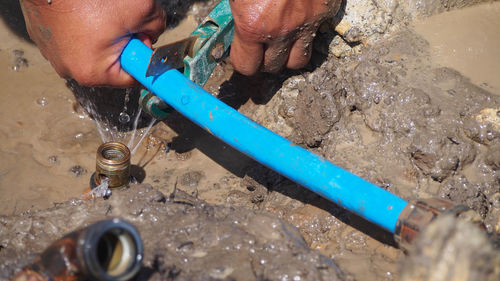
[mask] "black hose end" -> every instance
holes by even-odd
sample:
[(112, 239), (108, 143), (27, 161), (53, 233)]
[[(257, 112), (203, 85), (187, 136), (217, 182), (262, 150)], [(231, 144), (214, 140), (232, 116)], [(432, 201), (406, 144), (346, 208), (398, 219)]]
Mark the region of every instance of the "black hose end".
[(100, 221), (88, 227), (86, 234), (79, 238), (78, 245), (81, 251), (79, 251), (82, 256), (87, 279), (89, 280), (110, 281), (124, 281), (133, 278), (138, 272), (142, 266), (143, 254), (143, 242), (137, 229), (131, 224), (121, 219), (115, 218), (112, 219)]

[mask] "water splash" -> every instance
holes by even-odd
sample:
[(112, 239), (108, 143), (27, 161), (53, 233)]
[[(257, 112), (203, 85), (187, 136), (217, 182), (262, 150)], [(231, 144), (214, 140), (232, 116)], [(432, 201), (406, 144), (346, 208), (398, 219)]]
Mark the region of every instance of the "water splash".
[(105, 133), (105, 129), (103, 128), (102, 123), (95, 119), (94, 119), (96, 126), (96, 128), (101, 138), (101, 141), (104, 143), (109, 141)]
[(137, 130), (139, 118), (140, 118), (142, 112), (142, 108), (143, 107), (139, 106), (139, 109), (133, 124), (132, 133), (131, 137), (128, 144), (127, 145), (129, 148), (132, 147), (133, 143), (134, 143)]
[[(123, 106), (118, 116), (114, 115), (113, 118), (118, 118), (115, 120), (111, 120), (109, 115), (107, 116), (98, 113), (98, 104), (94, 104), (90, 96), (98, 94), (99, 88), (84, 88), (81, 95), (79, 95), (85, 98), (80, 100), (80, 103), (94, 121), (100, 138), (103, 143), (113, 141), (120, 142), (126, 144), (131, 151), (133, 156), (144, 140), (151, 131), (152, 127), (156, 123), (156, 119), (152, 119), (148, 126), (144, 129), (138, 129), (141, 120), (142, 110), (141, 106), (137, 103), (137, 110), (131, 112), (127, 109), (130, 107), (131, 96), (134, 90), (131, 88), (126, 90), (123, 102)], [(72, 83), (68, 86), (77, 91), (79, 86)], [(141, 136), (139, 140), (137, 142), (137, 136)], [(126, 130), (121, 130), (125, 128)]]
[(109, 178), (103, 178), (100, 185), (94, 188), (90, 191), (82, 195), (82, 198), (93, 198), (91, 199), (105, 197), (110, 197), (112, 192), (109, 188)]
[[(103, 120), (96, 117), (99, 115), (95, 114), (95, 107), (93, 104), (89, 104), (84, 107), (92, 116), (93, 114), (97, 130), (103, 143), (111, 141), (118, 141), (123, 143), (127, 143), (127, 147), (131, 150), (131, 155), (133, 156), (140, 146), (146, 137), (150, 132), (157, 119), (152, 118), (149, 124), (146, 128), (142, 130), (138, 129), (139, 120), (142, 114), (142, 108), (138, 105), (137, 115), (136, 113), (132, 126), (131, 133), (120, 132), (116, 126), (111, 127), (108, 119)], [(139, 131), (140, 138), (136, 143), (135, 141)], [(120, 118), (122, 118), (122, 112), (119, 117), (119, 122), (123, 124), (122, 120)], [(129, 116), (126, 112), (128, 119), (127, 124), (130, 120)], [(129, 136), (128, 143), (126, 140)]]
[(120, 123), (125, 125), (126, 124), (130, 122), (130, 116), (125, 112), (121, 112), (119, 116), (119, 121)]
[(131, 118), (130, 117), (128, 113), (126, 112), (128, 108), (127, 106), (130, 100), (130, 94), (132, 89), (130, 88), (126, 90), (126, 92), (124, 100), (124, 105), (122, 111), (119, 115), (119, 122), (124, 125), (129, 123)]
[(149, 133), (151, 129), (157, 120), (158, 119), (153, 118), (152, 119), (149, 125), (135, 146), (134, 149), (131, 150), (131, 155), (134, 155), (137, 150), (144, 139)]

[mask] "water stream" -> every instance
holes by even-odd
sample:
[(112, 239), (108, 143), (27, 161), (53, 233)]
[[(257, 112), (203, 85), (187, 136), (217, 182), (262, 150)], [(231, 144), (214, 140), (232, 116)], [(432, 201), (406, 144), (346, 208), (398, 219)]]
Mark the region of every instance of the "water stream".
[(90, 191), (82, 195), (81, 198), (85, 199), (90, 198), (95, 198), (108, 197), (111, 195), (111, 191), (109, 188), (109, 178), (104, 177), (101, 181), (101, 184), (95, 188), (90, 190)]
[[(97, 131), (101, 139), (102, 143), (114, 141), (125, 143), (130, 150), (132, 156), (136, 153), (141, 144), (151, 131), (151, 130), (158, 119), (152, 118), (147, 127), (142, 129), (138, 129), (140, 119), (143, 111), (140, 105), (137, 105), (138, 107), (135, 114), (130, 132), (121, 132), (117, 126), (110, 125), (114, 123), (106, 116), (101, 115), (97, 113), (96, 106), (89, 100), (84, 102), (83, 106), (88, 113), (92, 116), (95, 123)], [(131, 89), (127, 89), (125, 94), (123, 107), (118, 117), (118, 123), (124, 126), (130, 125), (131, 117), (127, 112), (130, 99)], [(139, 135), (140, 137), (136, 143), (136, 140)]]
[[(140, 146), (140, 145), (151, 130), (151, 129), (156, 122), (158, 120), (154, 118), (153, 117), (150, 123), (146, 129), (142, 132), (142, 136), (131, 151), (131, 155), (133, 156), (137, 150)], [(134, 129), (134, 131), (133, 135), (135, 136), (135, 133), (136, 129)], [(129, 146), (129, 150), (131, 147), (132, 146)], [(130, 140), (133, 141), (133, 139)]]

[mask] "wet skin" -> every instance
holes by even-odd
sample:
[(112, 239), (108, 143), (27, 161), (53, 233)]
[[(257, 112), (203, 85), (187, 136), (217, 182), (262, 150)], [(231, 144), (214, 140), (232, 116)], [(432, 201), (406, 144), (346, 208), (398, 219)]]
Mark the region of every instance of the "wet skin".
[(293, 69), (303, 68), (308, 62), (311, 56), (312, 42), (319, 25), (327, 18), (333, 16), (339, 11), (341, 0), (230, 0), (235, 23), (235, 35), (231, 51), (231, 60), (236, 70), (245, 75), (252, 75), (260, 71), (276, 73), (286, 67)]
[(155, 0), (123, 0), (119, 1), (97, 0), (70, 1), (58, 0), (52, 0), (50, 5), (46, 0), (20, 0), (23, 10), (29, 35), (39, 48), (44, 57), (49, 60), (54, 68), (60, 76), (67, 79), (73, 78), (82, 84), (90, 86), (101, 85), (124, 87), (136, 84), (135, 80), (120, 67), (119, 58), (122, 50), (132, 35), (138, 36), (149, 47), (165, 29), (166, 14)]
[[(68, 79), (73, 78), (81, 84), (89, 86), (103, 86), (126, 87), (135, 84), (135, 80), (122, 69), (119, 62), (120, 53), (132, 35), (138, 37), (149, 47), (165, 29), (165, 13), (156, 0), (125, 0), (121, 1), (93, 0), (72, 1), (54, 0), (20, 0), (28, 31), (32, 40), (36, 43), (44, 57), (49, 60), (54, 68), (61, 77)], [(277, 72), (286, 67), (296, 69), (303, 67), (310, 59), (313, 39), (320, 23), (338, 11), (341, 0), (230, 0), (235, 22), (235, 35), (231, 53), (231, 60), (236, 70), (246, 75), (253, 75), (259, 71)]]

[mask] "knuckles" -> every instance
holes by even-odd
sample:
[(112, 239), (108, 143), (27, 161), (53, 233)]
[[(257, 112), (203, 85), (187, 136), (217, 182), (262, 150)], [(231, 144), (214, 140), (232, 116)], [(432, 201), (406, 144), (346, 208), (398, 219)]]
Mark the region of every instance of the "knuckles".
[(242, 35), (243, 39), (254, 41), (263, 41), (266, 34), (270, 34), (271, 30), (268, 24), (262, 24), (265, 22), (261, 18), (261, 16), (254, 17), (246, 15), (242, 16), (235, 17), (235, 31)]

